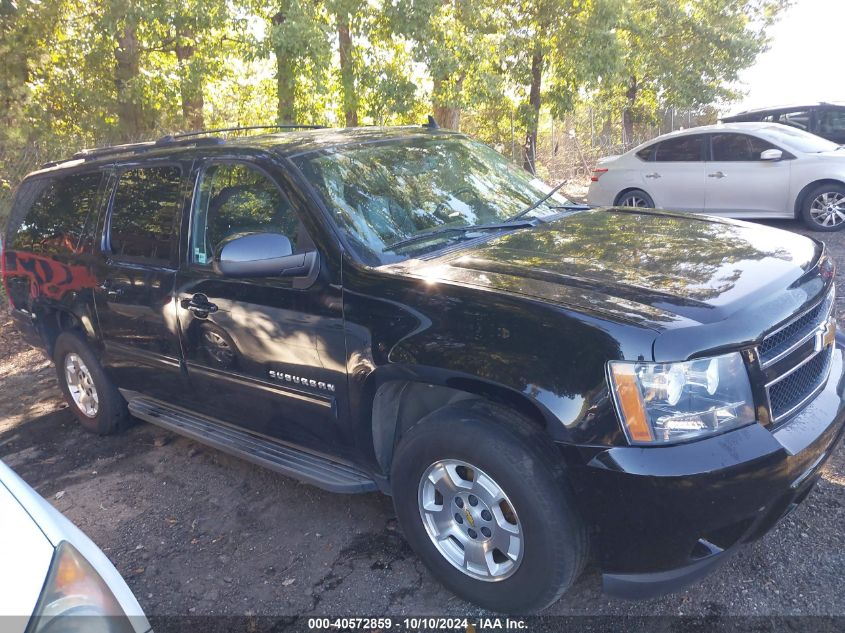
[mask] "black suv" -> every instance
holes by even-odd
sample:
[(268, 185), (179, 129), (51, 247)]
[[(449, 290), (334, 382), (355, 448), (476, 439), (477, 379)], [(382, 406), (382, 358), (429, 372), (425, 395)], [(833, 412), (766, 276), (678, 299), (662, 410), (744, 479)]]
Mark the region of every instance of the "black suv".
[(480, 142), (430, 127), (292, 131), (246, 138), (189, 137), (87, 152), (29, 175), (18, 189), (6, 240), (4, 279), (20, 332), (54, 359), (63, 392), (83, 426), (98, 433), (117, 432), (137, 417), (329, 490), (348, 493), (380, 490), (392, 495), (403, 533), (441, 582), (467, 599), (500, 612), (543, 609), (568, 589), (592, 554), (609, 593), (637, 598), (673, 590), (713, 569), (744, 544), (761, 536), (808, 494), (843, 430), (843, 356), (835, 341), (833, 264), (821, 242), (763, 226), (646, 209), (590, 209), (575, 205)]
[(839, 144), (845, 144), (845, 104), (838, 104), (821, 102), (807, 105), (774, 107), (751, 110), (742, 112), (735, 115), (721, 118), (723, 122), (776, 122), (807, 131)]

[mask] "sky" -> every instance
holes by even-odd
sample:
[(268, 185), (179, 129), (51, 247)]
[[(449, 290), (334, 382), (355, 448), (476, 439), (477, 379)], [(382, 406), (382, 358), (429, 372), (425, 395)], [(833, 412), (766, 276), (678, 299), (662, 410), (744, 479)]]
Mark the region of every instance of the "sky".
[(794, 4), (784, 13), (770, 31), (771, 39), (769, 50), (759, 56), (754, 65), (740, 74), (740, 88), (747, 93), (742, 100), (725, 108), (725, 113), (733, 113), (752, 108), (817, 101), (845, 101), (845, 73), (843, 69), (842, 49), (845, 33), (842, 29), (845, 22), (845, 0), (795, 0)]

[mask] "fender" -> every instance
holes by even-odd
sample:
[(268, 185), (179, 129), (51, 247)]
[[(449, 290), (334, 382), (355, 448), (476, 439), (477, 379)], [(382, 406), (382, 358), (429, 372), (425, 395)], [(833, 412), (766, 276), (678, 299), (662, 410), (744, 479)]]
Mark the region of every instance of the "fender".
[(96, 320), (91, 309), (93, 305), (93, 291), (96, 281), (88, 267), (71, 262), (66, 263), (53, 258), (28, 252), (7, 250), (4, 254), (4, 281), (11, 304), (16, 308), (28, 310), (35, 318), (33, 324), (48, 354), (52, 353), (52, 344), (60, 329), (65, 325), (61, 320), (68, 315), (81, 324), (90, 340), (97, 340)]
[[(540, 402), (507, 386), (482, 379), (462, 372), (433, 367), (392, 365), (377, 369), (369, 375), (363, 388), (362, 401), (369, 404), (361, 409), (362, 415), (358, 422), (359, 441), (374, 450), (374, 457), (383, 473), (388, 471), (394, 446), (407, 430), (430, 412), (459, 400), (476, 396), (518, 412), (546, 431), (552, 440), (566, 443), (569, 435), (558, 419)], [(411, 399), (411, 411), (403, 411), (401, 405)], [(424, 396), (425, 404), (420, 408), (420, 396)]]
[[(380, 388), (394, 381), (436, 386), (484, 397), (514, 409), (543, 426), (551, 439), (562, 444), (615, 445), (625, 443), (608, 394), (605, 371), (607, 360), (622, 357), (624, 348), (650, 354), (654, 333), (575, 313), (561, 306), (529, 299), (516, 293), (492, 292), (449, 282), (449, 289), (416, 278), (348, 267), (344, 282), (344, 299), (351, 423), (358, 447), (369, 452), (368, 459), (384, 467), (374, 448), (393, 442), (392, 430), (374, 429), (384, 412), (377, 398)], [(395, 423), (398, 411), (386, 416)]]

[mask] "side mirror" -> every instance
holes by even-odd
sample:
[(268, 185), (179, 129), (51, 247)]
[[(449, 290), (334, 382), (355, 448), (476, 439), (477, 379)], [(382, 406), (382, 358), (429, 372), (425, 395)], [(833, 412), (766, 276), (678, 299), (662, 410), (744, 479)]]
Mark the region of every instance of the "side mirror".
[(783, 152), (778, 149), (768, 149), (761, 152), (760, 159), (764, 161), (777, 161), (781, 160), (783, 156)]
[(294, 254), (289, 238), (279, 233), (241, 233), (233, 236), (222, 243), (214, 262), (214, 270), (222, 275), (234, 277), (308, 276), (314, 273), (318, 260), (316, 251)]

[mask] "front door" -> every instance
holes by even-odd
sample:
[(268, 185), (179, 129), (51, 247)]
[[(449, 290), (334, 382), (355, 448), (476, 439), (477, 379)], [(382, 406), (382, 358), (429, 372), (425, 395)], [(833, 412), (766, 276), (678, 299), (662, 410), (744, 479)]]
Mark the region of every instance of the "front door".
[(794, 217), (794, 211), (789, 208), (790, 160), (770, 161), (761, 160), (762, 152), (769, 149), (779, 149), (767, 141), (751, 135), (734, 133), (718, 133), (712, 135), (712, 159), (705, 164), (706, 184), (705, 200), (707, 213), (738, 218), (745, 217)]
[(169, 163), (119, 168), (113, 179), (116, 183), (106, 215), (102, 246), (102, 259), (95, 267), (95, 306), (105, 349), (103, 362), (118, 387), (135, 391), (166, 400), (179, 390), (180, 372), (180, 351), (173, 294), (178, 256), (178, 225), (186, 198), (183, 185), (189, 165)]
[(339, 274), (322, 258), (319, 274), (313, 279), (292, 277), (232, 278), (215, 272), (213, 262), (224, 239), (240, 233), (275, 232), (289, 237), (296, 253), (315, 249), (295, 207), (280, 184), (282, 173), (272, 173), (248, 161), (210, 160), (197, 166), (188, 257), (177, 277), (178, 315), (190, 386), (181, 396), (185, 407), (251, 431), (311, 449), (342, 454), (351, 442), (339, 422), (347, 405), (345, 346)]

